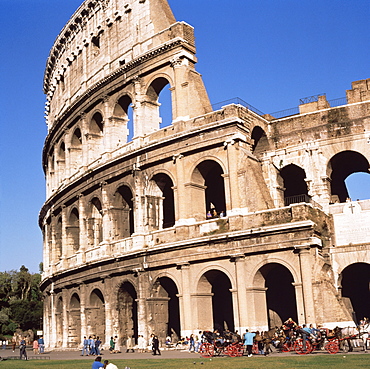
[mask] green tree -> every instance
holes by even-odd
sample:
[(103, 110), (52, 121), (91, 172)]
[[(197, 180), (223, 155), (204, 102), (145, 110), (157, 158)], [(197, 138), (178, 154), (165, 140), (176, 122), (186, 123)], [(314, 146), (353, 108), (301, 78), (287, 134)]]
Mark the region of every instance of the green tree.
[(40, 324), (43, 310), (42, 295), (39, 288), (41, 278), (41, 274), (31, 274), (23, 264), (19, 271), (0, 272), (0, 333), (5, 334), (12, 334), (18, 327), (23, 330), (32, 329), (41, 329)]

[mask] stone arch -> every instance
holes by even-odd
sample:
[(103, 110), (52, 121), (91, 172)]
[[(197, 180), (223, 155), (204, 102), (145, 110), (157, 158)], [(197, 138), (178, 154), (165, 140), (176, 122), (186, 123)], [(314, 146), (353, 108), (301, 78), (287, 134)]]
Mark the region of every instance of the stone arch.
[(125, 339), (130, 336), (134, 336), (135, 340), (137, 339), (138, 335), (138, 319), (137, 312), (138, 314), (137, 298), (138, 298), (136, 290), (133, 284), (128, 281), (123, 281), (119, 286), (117, 292), (117, 300), (118, 322), (119, 340), (120, 346), (125, 345)]
[(292, 273), (283, 263), (270, 261), (259, 267), (255, 273), (253, 279), (253, 289), (256, 318), (256, 326), (267, 326), (270, 328), (281, 325), (285, 321), (290, 318), (297, 322), (298, 318), (296, 294), (294, 284), (296, 281)]
[(86, 315), (87, 331), (88, 335), (93, 335), (99, 336), (103, 342), (105, 338), (105, 300), (103, 294), (99, 288), (95, 288), (90, 294), (88, 302), (88, 305), (85, 310), (86, 311)]
[(350, 175), (357, 172), (369, 173), (369, 163), (366, 157), (362, 154), (355, 151), (348, 150), (337, 153), (330, 160), (328, 164), (327, 171), (329, 176), (331, 180), (331, 202), (345, 202), (349, 198), (349, 194), (345, 183), (345, 179)]
[(203, 330), (218, 329), (221, 333), (224, 329), (235, 330), (233, 310), (232, 291), (232, 285), (231, 280), (227, 274), (218, 269), (211, 268), (202, 274), (198, 280), (197, 287), (197, 300), (198, 322), (199, 328)]
[(64, 141), (63, 141), (59, 144), (58, 148), (57, 157), (57, 162), (58, 174), (59, 182), (60, 182), (65, 178), (66, 158), (66, 150)]
[[(167, 75), (161, 74), (153, 77), (147, 85), (145, 94), (146, 96), (145, 100), (141, 104), (141, 108), (143, 113), (146, 119), (145, 133), (143, 130), (144, 127), (140, 127), (140, 131), (142, 134), (146, 134), (151, 133), (158, 130), (163, 127), (163, 116), (166, 109), (172, 123), (172, 98), (171, 99), (171, 107), (166, 107), (167, 109), (159, 103), (161, 93), (167, 85), (171, 85), (170, 79)], [(149, 127), (147, 123), (151, 122)], [(139, 127), (135, 128), (139, 129)]]
[(147, 204), (147, 212), (148, 210), (147, 218), (151, 230), (172, 227), (175, 223), (175, 208), (173, 188), (174, 184), (170, 176), (163, 172), (159, 172), (152, 176), (148, 187)]
[(56, 341), (57, 347), (62, 347), (63, 341), (63, 324), (64, 320), (63, 315), (63, 299), (60, 295), (57, 299), (56, 304), (56, 316), (55, 314), (56, 322), (56, 328), (55, 326), (56, 332)]
[(133, 101), (131, 95), (127, 93), (119, 97), (116, 102), (113, 109), (113, 124), (117, 127), (119, 127), (117, 132), (119, 137), (117, 143), (118, 146), (121, 141), (125, 143), (129, 141), (133, 138), (135, 133), (134, 130), (133, 114), (132, 107)]
[(370, 314), (370, 293), (369, 289), (370, 283), (370, 263), (364, 262), (357, 262), (349, 265), (343, 269), (339, 277), (339, 282), (342, 299), (345, 305), (351, 314), (354, 321), (358, 324), (360, 320), (365, 317), (369, 318)]
[(78, 251), (80, 246), (79, 235), (80, 231), (79, 222), (79, 212), (77, 208), (75, 207), (74, 206), (70, 212), (68, 219), (68, 224), (66, 228), (67, 240), (69, 255), (74, 253)]
[(98, 158), (101, 154), (103, 150), (103, 137), (104, 129), (103, 131), (104, 125), (103, 116), (100, 111), (96, 111), (92, 116), (90, 121), (87, 136), (86, 134), (87, 141), (89, 160), (91, 162)]
[(264, 129), (259, 126), (255, 126), (252, 131), (251, 137), (252, 139), (252, 153), (258, 157), (260, 157), (262, 154), (270, 149), (268, 139)]
[(284, 192), (284, 205), (287, 206), (293, 203), (305, 202), (309, 202), (310, 198), (308, 194), (308, 189), (306, 181), (306, 174), (304, 169), (294, 164), (289, 164), (280, 170), (279, 174), (283, 182)]
[(177, 285), (172, 278), (166, 275), (157, 277), (152, 286), (149, 299), (148, 297), (149, 321), (149, 327), (150, 331), (155, 332), (164, 343), (166, 336), (171, 336), (175, 339), (180, 336), (180, 315), (178, 295), (179, 291)]
[(68, 347), (73, 348), (77, 348), (80, 343), (81, 333), (81, 304), (79, 295), (75, 291), (70, 298), (68, 313)]
[(54, 230), (55, 238), (55, 261), (58, 262), (62, 255), (62, 216), (59, 216), (56, 221), (55, 226), (55, 232)]
[(102, 209), (102, 205), (100, 199), (95, 196), (89, 201), (89, 217), (87, 223), (88, 245), (91, 247), (96, 247), (102, 242), (103, 238), (103, 228)]
[(222, 212), (226, 215), (226, 202), (224, 178), (224, 171), (221, 165), (216, 160), (206, 159), (199, 163), (192, 172), (191, 177), (191, 181), (189, 185), (191, 193), (191, 197), (193, 216), (198, 220), (204, 220), (209, 211), (213, 216), (216, 217)]
[(129, 237), (134, 233), (134, 225), (135, 221), (134, 216), (134, 199), (132, 191), (130, 187), (125, 184), (123, 184), (118, 187), (113, 195), (112, 208), (111, 207), (113, 226), (113, 238), (117, 240)]
[(71, 169), (75, 170), (82, 165), (82, 135), (80, 127), (76, 127), (71, 137), (69, 152), (69, 164)]

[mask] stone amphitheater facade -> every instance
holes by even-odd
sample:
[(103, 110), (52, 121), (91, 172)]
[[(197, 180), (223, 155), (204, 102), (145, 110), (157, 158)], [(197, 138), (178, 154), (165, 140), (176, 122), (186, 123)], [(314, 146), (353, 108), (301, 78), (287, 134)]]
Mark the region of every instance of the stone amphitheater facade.
[[(353, 292), (358, 274), (369, 283), (370, 231), (367, 221), (370, 210), (368, 201), (349, 201), (344, 179), (353, 172), (368, 172), (370, 152), (370, 80), (355, 81), (342, 104), (332, 107), (324, 95), (303, 102), (295, 114), (279, 118), (259, 113), (237, 101), (213, 110), (200, 75), (195, 69), (196, 59), (193, 27), (176, 21), (166, 0), (86, 0), (77, 10), (56, 39), (47, 61), (44, 80), (48, 133), (42, 153), (47, 186), (46, 201), (40, 212), (39, 223), (44, 235), (44, 269), (41, 286), (44, 296), (44, 335), (48, 348), (77, 348), (85, 335), (99, 335), (107, 345), (111, 336), (118, 336), (121, 346), (127, 336), (158, 334), (162, 341), (167, 335), (186, 336), (199, 330), (227, 329), (243, 331), (247, 328), (264, 330), (292, 317), (301, 324), (352, 324), (353, 319), (370, 310), (369, 295)], [(171, 91), (172, 123), (162, 129), (159, 95), (166, 86)], [(357, 304), (360, 296), (365, 306)]]

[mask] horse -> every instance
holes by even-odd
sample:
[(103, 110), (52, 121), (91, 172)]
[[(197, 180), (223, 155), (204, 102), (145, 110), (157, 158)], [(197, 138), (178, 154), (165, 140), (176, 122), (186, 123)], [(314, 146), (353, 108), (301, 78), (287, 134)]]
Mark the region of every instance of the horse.
[(268, 331), (261, 332), (262, 340), (262, 341), (264, 344), (264, 354), (265, 356), (269, 354), (269, 352), (272, 352), (271, 346), (271, 342), (272, 342), (277, 338), (277, 334), (276, 333), (279, 329), (280, 328), (277, 327), (273, 328)]
[(366, 353), (367, 352), (367, 348), (370, 335), (370, 323), (368, 322), (364, 324), (358, 326), (359, 335), (359, 339), (361, 339), (363, 343), (363, 349)]
[(339, 340), (340, 344), (340, 349), (344, 351), (344, 346), (346, 342), (348, 345), (348, 351), (351, 352), (353, 351), (353, 347), (352, 340), (358, 338), (359, 334), (357, 327), (351, 327), (349, 326), (344, 328), (336, 327), (334, 328), (333, 332), (335, 337)]

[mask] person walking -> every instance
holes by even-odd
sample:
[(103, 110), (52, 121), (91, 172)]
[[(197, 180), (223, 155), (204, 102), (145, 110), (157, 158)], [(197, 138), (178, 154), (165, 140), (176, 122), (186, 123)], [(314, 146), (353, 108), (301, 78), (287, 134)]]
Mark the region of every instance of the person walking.
[(255, 333), (249, 332), (247, 328), (246, 331), (243, 337), (244, 341), (244, 346), (246, 346), (247, 354), (248, 352), (248, 357), (251, 357), (252, 355), (253, 340), (255, 336)]
[(84, 336), (82, 348), (82, 351), (81, 356), (84, 356), (86, 354), (87, 357), (89, 354), (89, 340), (85, 337), (87, 336)]
[(39, 353), (42, 354), (44, 353), (44, 348), (45, 348), (43, 336), (42, 336), (38, 339), (39, 349)]
[(20, 347), (19, 345), (20, 351), (20, 359), (21, 361), (23, 356), (26, 359), (24, 360), (28, 360), (27, 356), (26, 347), (26, 343), (25, 339), (22, 339), (20, 343)]
[(159, 348), (159, 340), (157, 336), (155, 334), (152, 341), (152, 351), (153, 351), (152, 355), (157, 355), (157, 351), (159, 356), (160, 355), (161, 355)]

